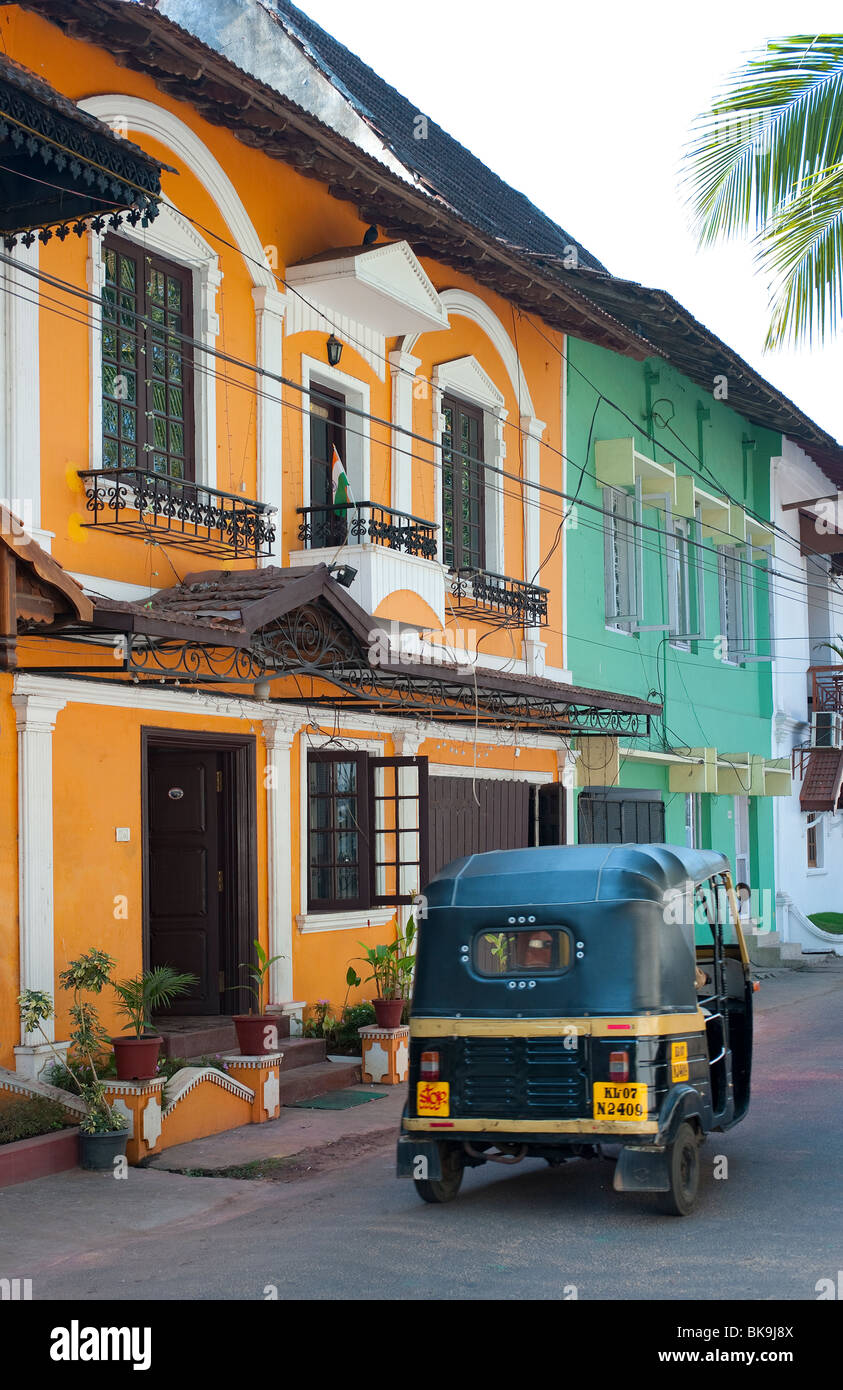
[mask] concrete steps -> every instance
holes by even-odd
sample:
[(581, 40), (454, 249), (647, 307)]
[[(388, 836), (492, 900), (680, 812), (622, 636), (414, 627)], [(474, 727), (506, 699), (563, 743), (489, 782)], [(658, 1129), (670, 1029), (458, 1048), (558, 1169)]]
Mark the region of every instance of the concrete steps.
[[(281, 1017), (279, 1021), (279, 1049), (283, 1054), (279, 1070), (280, 1102), (282, 1106), (356, 1084), (360, 1081), (361, 1066), (360, 1061), (328, 1062), (326, 1058), (326, 1044), (324, 1040), (283, 1036), (283, 1029), (289, 1029), (289, 1018)], [(169, 1058), (182, 1058), (189, 1064), (202, 1057), (238, 1051), (236, 1031), (231, 1018), (211, 1016), (161, 1020), (158, 1027), (163, 1039), (162, 1054)]]
[(814, 952), (805, 954), (800, 943), (783, 941), (778, 931), (759, 931), (751, 927), (743, 929), (751, 964), (767, 968), (812, 969), (822, 966), (833, 953)]
[[(236, 1030), (232, 1018), (228, 1016), (208, 1016), (172, 1017), (156, 1020), (155, 1025), (163, 1039), (161, 1055), (167, 1058), (181, 1058), (189, 1062), (199, 1058), (238, 1050)], [(284, 1029), (289, 1030), (289, 1018), (278, 1017), (279, 1037), (284, 1039), (282, 1047), (287, 1045)]]
[(282, 1068), (279, 1080), (279, 1097), (282, 1107), (332, 1091), (346, 1088), (359, 1082), (361, 1078), (361, 1063), (350, 1058), (347, 1063), (323, 1061), (319, 1063), (297, 1066), (287, 1071)]

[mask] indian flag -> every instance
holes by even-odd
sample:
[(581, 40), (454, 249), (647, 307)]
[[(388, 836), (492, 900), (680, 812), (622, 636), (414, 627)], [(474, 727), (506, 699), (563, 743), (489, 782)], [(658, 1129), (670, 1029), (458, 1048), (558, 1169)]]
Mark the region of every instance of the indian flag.
[(345, 520), (347, 516), (346, 505), (354, 505), (348, 478), (341, 459), (335, 446), (333, 446), (332, 455), (332, 496), (335, 513), (339, 519)]

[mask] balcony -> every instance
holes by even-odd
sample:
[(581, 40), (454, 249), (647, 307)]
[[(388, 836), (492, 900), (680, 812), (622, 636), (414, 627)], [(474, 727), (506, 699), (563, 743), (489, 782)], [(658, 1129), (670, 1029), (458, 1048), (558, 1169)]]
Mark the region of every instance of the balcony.
[[(308, 549), (329, 548), (368, 541), (410, 555), (435, 560), (437, 550), (436, 537), (437, 526), (418, 517), (367, 501), (342, 505), (338, 507), (327, 505), (296, 509), (303, 519), (299, 527), (298, 535)], [(343, 511), (345, 515), (339, 516), (338, 511)]]
[(812, 687), (812, 712), (827, 711), (843, 714), (843, 664), (815, 666), (809, 668)]
[(350, 586), (350, 594), (367, 613), (391, 620), (397, 618), (419, 628), (443, 628), (445, 615), (445, 572), (437, 557), (437, 527), (433, 522), (368, 501), (341, 506), (325, 505), (299, 508), (299, 538), (304, 548), (290, 553), (289, 564), (295, 568), (319, 563), (348, 566), (356, 572)]
[(276, 532), (273, 517), (276, 509), (270, 505), (185, 480), (136, 468), (80, 470), (87, 499), (86, 505), (94, 520), (82, 525), (98, 530), (150, 539), (212, 557), (255, 560), (271, 555)]
[(470, 568), (461, 568), (451, 571), (451, 594), (456, 600), (456, 607), (460, 613), (499, 627), (536, 627), (547, 623), (548, 589), (493, 572)]

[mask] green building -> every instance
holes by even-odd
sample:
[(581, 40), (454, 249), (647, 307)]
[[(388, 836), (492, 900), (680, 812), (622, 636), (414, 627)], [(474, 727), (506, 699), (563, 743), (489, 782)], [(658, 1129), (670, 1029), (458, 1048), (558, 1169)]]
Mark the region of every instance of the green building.
[(776, 539), (770, 522), (771, 459), (781, 453), (781, 433), (752, 422), (728, 403), (728, 378), (714, 379), (707, 393), (667, 361), (653, 356), (642, 363), (572, 337), (568, 340), (566, 485), (571, 510), (566, 525), (568, 663), (575, 683), (656, 699), (664, 708), (646, 739), (582, 739), (578, 750), (572, 838), (577, 841), (665, 841), (721, 850), (733, 861), (735, 879), (753, 889), (752, 913), (772, 927), (775, 883), (773, 797), (790, 791), (789, 762), (772, 757), (771, 581)]

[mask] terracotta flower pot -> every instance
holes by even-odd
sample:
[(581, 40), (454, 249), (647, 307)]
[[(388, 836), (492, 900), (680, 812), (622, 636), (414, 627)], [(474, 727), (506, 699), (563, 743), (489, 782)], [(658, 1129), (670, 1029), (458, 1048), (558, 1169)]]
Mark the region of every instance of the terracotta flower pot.
[(237, 1035), (238, 1046), (243, 1056), (255, 1056), (264, 1055), (278, 1051), (279, 1028), (277, 1018), (273, 1015), (235, 1015), (233, 1019)]
[(155, 1077), (159, 1053), (163, 1038), (157, 1035), (145, 1035), (141, 1037), (120, 1037), (110, 1039), (114, 1050), (117, 1075), (118, 1080), (150, 1079)]
[(404, 998), (394, 999), (388, 999), (376, 998), (371, 1001), (375, 1011), (377, 1027), (392, 1029), (399, 1027), (405, 1002)]

